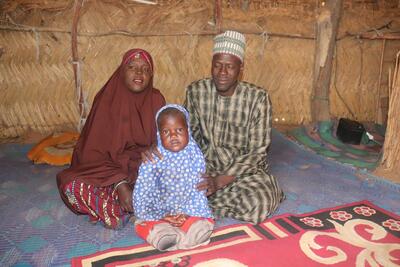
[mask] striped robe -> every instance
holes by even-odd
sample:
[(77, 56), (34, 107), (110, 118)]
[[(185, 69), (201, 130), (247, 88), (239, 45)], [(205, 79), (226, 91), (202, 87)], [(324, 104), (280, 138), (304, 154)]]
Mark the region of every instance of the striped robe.
[(268, 93), (263, 89), (247, 82), (239, 82), (232, 96), (225, 97), (218, 94), (212, 79), (203, 79), (193, 83), (186, 88), (186, 97), (184, 105), (190, 113), (190, 124), (193, 136), (203, 152), (206, 159), (207, 173), (212, 176), (225, 174), (236, 176), (235, 180), (209, 197), (209, 203), (216, 217), (229, 217), (255, 224), (259, 223), (276, 210), (283, 197), (283, 194), (275, 178), (268, 173), (267, 156), (267, 150), (270, 143), (271, 125), (271, 106)]

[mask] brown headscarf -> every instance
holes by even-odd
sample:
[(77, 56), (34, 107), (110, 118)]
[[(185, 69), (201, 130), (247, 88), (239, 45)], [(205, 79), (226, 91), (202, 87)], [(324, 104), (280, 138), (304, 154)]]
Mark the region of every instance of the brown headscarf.
[(124, 67), (133, 57), (138, 55), (148, 62), (153, 72), (153, 62), (149, 53), (140, 49), (132, 49), (125, 53), (120, 65), (102, 89), (97, 93), (87, 120), (75, 147), (70, 167), (57, 174), (57, 183), (62, 196), (65, 197), (61, 191), (64, 185), (76, 179), (82, 182), (96, 186), (107, 186), (126, 179), (133, 184), (136, 179), (139, 166), (141, 162), (141, 152), (148, 148), (152, 144), (156, 142), (156, 129), (155, 116), (157, 111), (165, 104), (165, 100), (159, 90), (153, 88), (153, 74), (148, 85), (142, 92), (136, 93), (129, 90), (124, 82)]

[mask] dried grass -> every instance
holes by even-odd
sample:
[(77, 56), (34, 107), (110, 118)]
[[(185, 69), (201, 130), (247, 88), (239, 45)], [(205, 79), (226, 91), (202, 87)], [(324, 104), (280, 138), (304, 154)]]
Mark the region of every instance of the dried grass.
[[(132, 47), (140, 47), (149, 51), (155, 60), (155, 87), (159, 88), (166, 97), (168, 102), (182, 103), (184, 98), (184, 88), (192, 81), (209, 76), (212, 45), (212, 38), (216, 30), (213, 24), (213, 1), (190, 0), (184, 1), (159, 0), (157, 6), (140, 4), (130, 1), (88, 1), (84, 3), (78, 27), (78, 50), (82, 68), (83, 90), (91, 105), (94, 96), (107, 80), (118, 65), (124, 52)], [(73, 14), (73, 1), (61, 1), (20, 0), (16, 1), (3, 1), (0, 26), (22, 28), (26, 31), (0, 30), (0, 40), (2, 51), (0, 65), (0, 138), (16, 138), (29, 130), (48, 133), (76, 126), (79, 118), (71, 62), (71, 25)], [(242, 1), (223, 1), (223, 27), (245, 31), (248, 44), (243, 79), (266, 88), (270, 93), (272, 99), (274, 114), (279, 123), (296, 124), (310, 122), (310, 100), (314, 46), (313, 38), (315, 1), (273, 1), (261, 1), (264, 7), (256, 7), (257, 1), (247, 1), (251, 3), (244, 12)], [(361, 44), (356, 39), (345, 39), (338, 42), (336, 89), (331, 89), (331, 111), (336, 116), (352, 116), (335, 91), (343, 95), (357, 120), (374, 120), (381, 42), (364, 40)], [(367, 9), (346, 10), (339, 34), (361, 31), (381, 25), (392, 19), (394, 27), (398, 27), (400, 23), (391, 9), (373, 10)], [(360, 73), (360, 46), (363, 51), (363, 67)], [(298, 39), (282, 37), (286, 35), (299, 37)]]
[(381, 164), (381, 168), (388, 170), (400, 170), (400, 144), (399, 140), (400, 128), (400, 119), (399, 121), (400, 113), (400, 64), (399, 60), (400, 50), (398, 51), (396, 64), (398, 65), (395, 68), (393, 83), (390, 91), (389, 100), (389, 106), (388, 119), (384, 145), (383, 150), (383, 154)]

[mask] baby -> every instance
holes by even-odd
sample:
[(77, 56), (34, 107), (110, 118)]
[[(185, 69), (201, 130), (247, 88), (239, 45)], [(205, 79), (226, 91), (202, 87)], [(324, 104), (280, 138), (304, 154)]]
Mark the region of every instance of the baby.
[(158, 148), (163, 156), (162, 160), (156, 158), (154, 163), (145, 163), (140, 166), (138, 176), (133, 193), (133, 205), (136, 218), (135, 229), (138, 235), (159, 250), (191, 249), (198, 246), (208, 244), (214, 225), (210, 208), (204, 191), (198, 191), (195, 186), (201, 181), (201, 173), (205, 173), (205, 162), (203, 154), (191, 135), (189, 128), (189, 114), (182, 106), (172, 104), (164, 106), (156, 114)]

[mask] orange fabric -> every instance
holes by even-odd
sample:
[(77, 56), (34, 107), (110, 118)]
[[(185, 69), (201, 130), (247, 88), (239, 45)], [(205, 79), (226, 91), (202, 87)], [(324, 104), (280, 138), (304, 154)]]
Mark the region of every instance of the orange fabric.
[(71, 161), (73, 149), (79, 137), (79, 133), (71, 132), (66, 132), (59, 134), (53, 134), (47, 137), (34, 146), (27, 154), (27, 157), (31, 160), (36, 164), (46, 163), (47, 164), (59, 166), (69, 164)]
[(192, 224), (197, 221), (202, 219), (206, 219), (205, 218), (195, 217), (191, 217), (193, 216), (187, 218), (187, 219), (182, 226), (179, 227), (180, 229), (186, 233), (189, 229)]
[(154, 226), (161, 223), (165, 223), (165, 221), (159, 220), (157, 221), (146, 221), (135, 225), (135, 230), (138, 236), (145, 240), (146, 240), (147, 237), (150, 231), (151, 230), (152, 230)]

